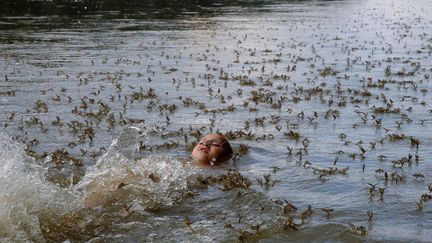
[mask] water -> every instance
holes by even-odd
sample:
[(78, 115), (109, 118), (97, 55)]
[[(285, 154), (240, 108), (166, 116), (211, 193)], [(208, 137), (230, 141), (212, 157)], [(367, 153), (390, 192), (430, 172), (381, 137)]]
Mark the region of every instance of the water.
[[(0, 139), (0, 203), (0, 240), (7, 241), (135, 242), (140, 241), (251, 241), (274, 242), (299, 241), (429, 241), (428, 230), (432, 225), (429, 196), (431, 144), (430, 76), (431, 72), (431, 9), (427, 1), (388, 1), (318, 1), (241, 3), (159, 8), (158, 12), (144, 8), (133, 11), (82, 11), (77, 15), (4, 15), (0, 19), (1, 74), (0, 79), (1, 134)], [(218, 131), (226, 134), (237, 152), (242, 144), (249, 148), (235, 160), (216, 168), (196, 168), (188, 163), (189, 149), (200, 135)], [(226, 188), (214, 178), (227, 181), (245, 180), (252, 182), (249, 188)], [(295, 205), (298, 210), (284, 212), (285, 200)], [(350, 224), (366, 228), (367, 234), (352, 229)], [(285, 226), (291, 216), (298, 230)], [(201, 181), (211, 175), (213, 182), (206, 185)], [(306, 217), (308, 205), (312, 205), (313, 215)], [(322, 208), (334, 209), (329, 216)], [(374, 212), (370, 221), (367, 211)], [(378, 188), (385, 188), (382, 197)]]

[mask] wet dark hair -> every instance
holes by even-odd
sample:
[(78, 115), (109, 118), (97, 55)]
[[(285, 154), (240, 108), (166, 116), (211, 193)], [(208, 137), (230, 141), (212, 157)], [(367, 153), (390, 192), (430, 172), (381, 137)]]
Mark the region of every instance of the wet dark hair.
[(233, 150), (228, 140), (225, 136), (221, 135), (223, 136), (225, 140), (223, 144), (223, 155), (222, 153), (220, 160), (219, 158), (219, 162), (223, 162), (228, 160), (232, 157), (233, 153)]

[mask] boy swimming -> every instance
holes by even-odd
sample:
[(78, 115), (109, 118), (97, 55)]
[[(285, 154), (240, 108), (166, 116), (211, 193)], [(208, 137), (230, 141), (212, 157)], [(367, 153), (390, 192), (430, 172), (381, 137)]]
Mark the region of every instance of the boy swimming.
[[(82, 186), (85, 190), (84, 204), (89, 208), (93, 208), (99, 206), (112, 204), (123, 200), (127, 198), (129, 193), (129, 189), (133, 188), (138, 185), (139, 187), (144, 183), (159, 183), (164, 174), (152, 169), (148, 170), (148, 165), (143, 162), (147, 160), (139, 160), (130, 165), (126, 162), (123, 166), (114, 169), (110, 166), (105, 167), (102, 171), (96, 170), (95, 176), (93, 176), (85, 183)], [(210, 165), (215, 165), (221, 163), (230, 159), (233, 154), (233, 151), (226, 137), (220, 134), (208, 134), (200, 139), (191, 154), (193, 161), (190, 165), (195, 165), (201, 167), (207, 167)], [(186, 162), (182, 158), (178, 162)]]

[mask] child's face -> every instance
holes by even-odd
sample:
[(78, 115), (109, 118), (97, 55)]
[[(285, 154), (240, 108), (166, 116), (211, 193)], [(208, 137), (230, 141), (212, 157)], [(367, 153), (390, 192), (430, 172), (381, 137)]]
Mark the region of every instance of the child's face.
[(216, 163), (214, 162), (219, 162), (220, 157), (223, 155), (224, 151), (224, 146), (223, 146), (226, 141), (226, 140), (223, 136), (216, 134), (210, 134), (205, 136), (198, 142), (198, 143), (195, 147), (192, 152), (192, 157), (202, 164), (210, 164), (211, 162)]

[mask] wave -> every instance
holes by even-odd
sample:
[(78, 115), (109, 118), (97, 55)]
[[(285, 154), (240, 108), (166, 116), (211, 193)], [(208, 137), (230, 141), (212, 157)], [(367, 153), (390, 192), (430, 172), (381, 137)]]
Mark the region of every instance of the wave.
[(3, 187), (0, 191), (0, 237), (1, 241), (22, 241), (29, 240), (39, 242), (44, 241), (39, 221), (39, 215), (46, 215), (54, 218), (66, 212), (71, 211), (79, 207), (79, 198), (69, 189), (62, 189), (47, 181), (45, 178), (46, 169), (36, 163), (25, 155), (24, 151), (24, 147), (3, 134), (0, 134), (0, 183)]
[[(273, 202), (266, 194), (245, 188), (248, 180), (238, 173), (230, 170), (227, 174), (223, 174), (226, 170), (219, 168), (205, 169), (194, 166), (190, 161), (159, 155), (152, 155), (138, 159), (132, 155), (140, 141), (147, 138), (140, 128), (133, 127), (125, 130), (118, 138), (114, 139), (104, 155), (100, 157), (95, 165), (88, 168), (85, 175), (78, 184), (63, 188), (46, 179), (50, 172), (47, 168), (26, 156), (23, 146), (4, 135), (0, 135), (0, 182), (4, 188), (0, 193), (0, 241), (71, 242), (141, 241), (145, 238), (151, 241), (204, 242), (212, 242), (236, 240), (241, 233), (250, 240), (264, 232), (273, 232), (281, 228), (286, 218), (280, 205)], [(243, 183), (236, 187), (236, 179)]]
[(6, 135), (0, 134), (0, 183), (2, 187), (0, 194), (0, 241), (32, 241), (43, 242), (51, 233), (53, 226), (83, 212), (94, 211), (92, 217), (97, 217), (97, 210), (107, 211), (114, 210), (118, 205), (137, 208), (144, 210), (158, 210), (171, 207), (181, 200), (183, 194), (188, 188), (188, 178), (196, 174), (200, 170), (186, 162), (182, 162), (175, 158), (153, 155), (140, 159), (133, 159), (128, 156), (138, 143), (138, 136), (142, 135), (138, 128), (127, 128), (119, 138), (114, 140), (108, 150), (97, 162), (95, 166), (88, 168), (86, 174), (78, 184), (63, 188), (47, 180), (48, 169), (31, 158), (25, 155), (24, 146), (14, 141)]

